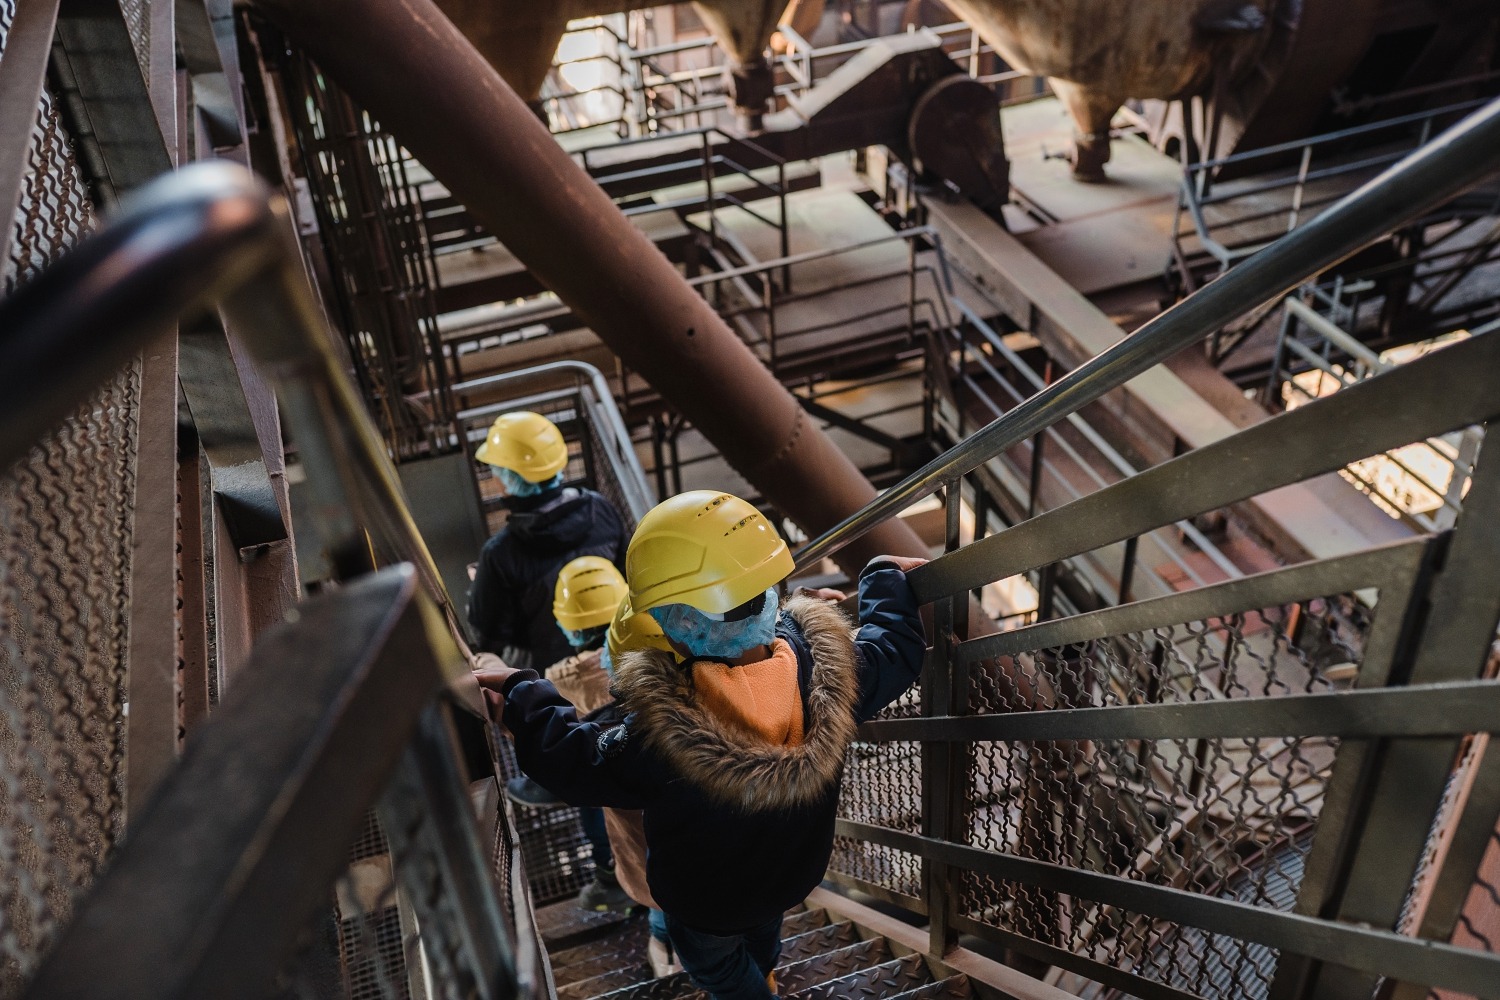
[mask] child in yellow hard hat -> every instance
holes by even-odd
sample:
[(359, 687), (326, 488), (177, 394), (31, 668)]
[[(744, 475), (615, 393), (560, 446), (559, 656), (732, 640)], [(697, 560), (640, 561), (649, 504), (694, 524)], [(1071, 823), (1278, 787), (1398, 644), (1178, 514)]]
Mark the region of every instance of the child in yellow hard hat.
[(925, 560), (887, 556), (871, 561), (859, 578), (859, 630), (831, 603), (803, 595), (779, 603), (774, 589), (794, 567), (789, 551), (772, 524), (749, 504), (729, 494), (698, 490), (665, 501), (641, 520), (626, 555), (629, 596), (615, 616), (618, 625), (646, 615), (669, 648), (620, 649), (614, 663), (617, 720), (581, 721), (574, 706), (532, 671), (501, 668), (479, 671), (480, 682), (502, 706), (501, 721), (513, 733), (520, 767), (571, 802), (644, 810), (648, 887), (663, 911), (677, 957), (695, 984), (717, 1000), (760, 1000), (773, 995), (782, 914), (820, 883), (828, 864), (845, 753), (858, 725), (898, 698), (918, 677), (926, 642), (916, 600), (904, 574)]

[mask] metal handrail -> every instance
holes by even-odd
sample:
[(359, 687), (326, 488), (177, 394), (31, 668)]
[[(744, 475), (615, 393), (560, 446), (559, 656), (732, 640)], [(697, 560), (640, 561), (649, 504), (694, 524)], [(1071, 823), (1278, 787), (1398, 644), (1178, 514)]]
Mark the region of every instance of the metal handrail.
[[(407, 505), (398, 475), (348, 373), (339, 363), (332, 336), (308, 286), (287, 204), (245, 169), (222, 161), (194, 164), (150, 184), (124, 203), (111, 223), (0, 305), (0, 395), (6, 410), (0, 422), (0, 463), (16, 460), (93, 386), (186, 314), (218, 303), (257, 363), (278, 382), (298, 446), (307, 459), (311, 521), (336, 565), (368, 560), (368, 530), (395, 560), (413, 563), (425, 589), (447, 617), (457, 640), (463, 636), (462, 621)], [(99, 329), (113, 329), (114, 337), (99, 339)]]
[[(171, 982), (160, 982), (167, 957), (144, 970), (167, 996), (250, 990), (285, 961), (298, 922), (330, 884), (347, 850), (337, 838), (306, 845), (307, 876), (289, 893), (244, 892), (249, 865), (286, 867), (278, 853), (299, 822), (352, 827), (388, 779), (393, 763), (404, 788), (386, 799), (430, 814), (445, 868), (473, 925), (479, 976), (491, 985), (529, 983), (535, 970), (517, 955), (477, 827), (457, 820), (474, 818), (450, 716), (455, 707), (488, 717), (467, 665), (462, 629), (435, 563), (408, 509), (394, 468), (346, 370), (305, 276), (287, 204), (248, 171), (227, 161), (208, 161), (156, 180), (126, 201), (112, 222), (0, 305), (0, 383), (6, 386), (0, 461), (11, 462), (121, 364), (192, 312), (218, 305), (263, 372), (273, 378), (306, 466), (311, 524), (349, 585), (298, 606), (309, 620), (268, 631), (251, 656), (268, 662), (263, 684), (239, 687), (132, 827), (140, 825), (96, 891), (113, 893), (85, 905), (116, 913), (149, 888), (154, 898), (208, 901), (198, 909), (169, 909), (171, 917), (224, 918), (226, 893), (256, 900), (298, 899), (288, 933), (265, 935), (254, 948), (219, 923), (214, 953), (178, 952)], [(207, 788), (236, 772), (239, 788), (260, 793), (224, 814), (234, 835), (206, 842), (214, 868), (170, 836), (199, 818)], [(68, 937), (79, 949), (55, 952), (29, 995), (50, 995), (99, 943), (76, 932), (88, 922), (76, 920)], [(287, 651), (309, 640), (339, 634), (340, 659), (325, 654), (308, 671)], [(122, 977), (103, 993), (139, 995), (124, 970), (135, 956), (128, 933), (107, 942)], [(371, 574), (374, 542), (404, 565)], [(349, 767), (355, 732), (363, 744), (359, 767)], [(458, 700), (432, 699), (437, 685), (445, 682)], [(370, 611), (344, 633), (350, 607)], [(201, 949), (207, 930), (184, 928)], [(399, 825), (390, 831), (394, 844), (410, 830)], [(248, 745), (254, 765), (238, 771)], [(401, 613), (405, 639), (390, 630)], [(145, 868), (150, 878), (132, 880), (127, 872)], [(286, 698), (301, 699), (287, 715)]]
[[(566, 374), (586, 382), (592, 390), (594, 416), (604, 424), (613, 443), (611, 458), (624, 466), (617, 477), (624, 491), (632, 522), (640, 520), (654, 503), (646, 485), (646, 476), (635, 451), (628, 430), (605, 377), (595, 366), (584, 362), (565, 360), (461, 382), (450, 387), (450, 393), (456, 395), (499, 388), (513, 384), (546, 380), (556, 375)], [(462, 420), (468, 411), (458, 414)]]
[(1184, 348), (1198, 342), (1247, 311), (1291, 291), (1307, 279), (1342, 260), (1394, 228), (1423, 215), (1486, 178), (1500, 165), (1500, 100), (1465, 119), (1349, 195), (1313, 221), (1287, 235), (1157, 317), (955, 446), (801, 549), (795, 558), (798, 570), (805, 570), (916, 502), (961, 478), (989, 459), (1082, 408)]

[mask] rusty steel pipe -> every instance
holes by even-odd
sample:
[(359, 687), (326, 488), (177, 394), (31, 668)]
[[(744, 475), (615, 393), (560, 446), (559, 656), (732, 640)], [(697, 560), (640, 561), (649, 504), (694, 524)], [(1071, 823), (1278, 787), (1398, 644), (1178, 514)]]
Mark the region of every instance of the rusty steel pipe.
[[(256, 0), (254, 5), (405, 144), (489, 230), (619, 356), (676, 407), (764, 497), (814, 536), (861, 508), (876, 495), (870, 483), (654, 245), (564, 151), (522, 101), (431, 0)], [(893, 518), (841, 552), (839, 564), (852, 574), (876, 554), (926, 555), (928, 550), (910, 527)]]

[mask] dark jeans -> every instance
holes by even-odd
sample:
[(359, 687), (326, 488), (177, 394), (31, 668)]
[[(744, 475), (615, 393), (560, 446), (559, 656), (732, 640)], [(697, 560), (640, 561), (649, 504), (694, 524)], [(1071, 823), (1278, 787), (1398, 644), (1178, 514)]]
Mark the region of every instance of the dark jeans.
[(685, 926), (667, 914), (666, 925), (676, 956), (694, 984), (717, 1000), (765, 1000), (774, 996), (765, 978), (774, 969), (781, 950), (780, 934), (782, 919), (778, 916), (774, 921), (740, 934), (724, 936), (705, 933)]
[(592, 857), (596, 866), (612, 870), (614, 863), (602, 809), (594, 807), (579, 807), (580, 824), (585, 837), (592, 849)]

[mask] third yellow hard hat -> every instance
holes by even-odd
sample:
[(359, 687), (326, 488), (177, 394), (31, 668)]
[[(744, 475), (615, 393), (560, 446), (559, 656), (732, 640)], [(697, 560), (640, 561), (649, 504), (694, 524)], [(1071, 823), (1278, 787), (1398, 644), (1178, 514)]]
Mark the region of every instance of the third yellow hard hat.
[(512, 470), (528, 482), (537, 483), (549, 480), (566, 466), (568, 459), (567, 445), (560, 431), (554, 423), (542, 415), (527, 410), (501, 414), (493, 423), (485, 441), (476, 452), (476, 458), (487, 464)]
[(607, 647), (611, 659), (617, 663), (623, 653), (635, 650), (652, 649), (659, 650), (673, 655), (674, 659), (680, 659), (656, 621), (647, 614), (637, 614), (631, 611), (628, 600), (621, 603), (607, 633)]
[(554, 589), (553, 613), (559, 625), (566, 629), (577, 632), (610, 624), (614, 618), (616, 610), (627, 593), (625, 580), (616, 567), (607, 559), (597, 556), (583, 556), (570, 561), (560, 570)]
[(630, 615), (668, 604), (686, 604), (706, 613), (721, 614), (739, 607), (785, 578), (795, 566), (790, 552), (775, 526), (751, 504), (733, 495), (716, 491), (692, 491), (667, 499), (642, 517), (629, 545), (626, 559)]

